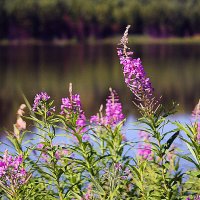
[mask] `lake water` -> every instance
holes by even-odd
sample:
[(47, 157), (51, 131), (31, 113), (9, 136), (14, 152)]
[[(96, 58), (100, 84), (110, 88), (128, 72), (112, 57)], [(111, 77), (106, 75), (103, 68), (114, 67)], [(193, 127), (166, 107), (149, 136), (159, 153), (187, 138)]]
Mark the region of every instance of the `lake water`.
[[(123, 75), (116, 52), (116, 45), (78, 45), (56, 46), (51, 45), (37, 46), (32, 46), (0, 46), (0, 127), (11, 127), (15, 120), (15, 113), (20, 104), (24, 102), (22, 95), (23, 92), (32, 105), (35, 94), (41, 91), (47, 91), (55, 100), (55, 104), (59, 107), (62, 97), (68, 96), (68, 84), (72, 81), (74, 92), (80, 93), (83, 106), (88, 117), (98, 111), (100, 104), (104, 103), (108, 93), (108, 88), (111, 87), (117, 91), (122, 102), (126, 116), (132, 115), (137, 116), (138, 114), (137, 110), (132, 103), (133, 96), (126, 86), (123, 80)], [(168, 45), (135, 45), (130, 48), (135, 52), (135, 56), (141, 58), (147, 74), (150, 78), (158, 96), (162, 96), (162, 100), (166, 105), (174, 100), (180, 104), (178, 111), (179, 114), (190, 114), (194, 107), (200, 97), (200, 45)]]
[[(0, 130), (4, 127), (12, 128), (12, 124), (15, 123), (16, 118), (15, 114), (20, 104), (24, 102), (22, 95), (23, 92), (32, 105), (35, 94), (41, 91), (47, 91), (55, 101), (59, 111), (61, 98), (68, 96), (68, 86), (71, 81), (73, 84), (73, 90), (81, 95), (82, 104), (87, 117), (97, 112), (99, 108), (100, 104), (105, 104), (105, 100), (108, 94), (108, 88), (111, 87), (117, 91), (123, 104), (123, 110), (127, 117), (127, 121), (125, 125), (126, 137), (132, 141), (138, 139), (137, 133), (134, 129), (133, 122), (137, 120), (138, 113), (137, 109), (132, 103), (133, 96), (123, 81), (123, 74), (116, 52), (116, 46), (112, 45), (79, 45), (57, 46), (46, 45), (44, 46), (0, 46)], [(164, 104), (168, 105), (174, 100), (180, 104), (177, 110), (178, 112), (172, 119), (189, 123), (191, 119), (191, 112), (200, 97), (200, 45), (181, 45), (135, 45), (130, 48), (135, 51), (135, 56), (141, 58), (146, 71), (152, 82), (157, 96), (162, 96), (162, 100)], [(176, 140), (175, 144), (180, 147), (187, 149), (180, 140)], [(168, 130), (174, 127), (168, 126)], [(183, 163), (185, 167), (189, 163)]]

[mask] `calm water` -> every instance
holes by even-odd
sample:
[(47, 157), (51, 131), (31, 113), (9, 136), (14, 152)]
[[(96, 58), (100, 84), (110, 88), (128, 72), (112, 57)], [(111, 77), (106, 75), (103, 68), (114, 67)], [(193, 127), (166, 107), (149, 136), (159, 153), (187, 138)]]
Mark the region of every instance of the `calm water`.
[[(32, 105), (34, 95), (40, 91), (47, 91), (52, 97), (58, 107), (62, 97), (68, 96), (68, 84), (72, 81), (74, 92), (80, 93), (83, 106), (88, 117), (98, 111), (100, 104), (104, 103), (110, 86), (117, 90), (124, 107), (124, 112), (128, 115), (132, 114), (137, 115), (137, 110), (131, 103), (132, 96), (124, 83), (122, 71), (116, 53), (116, 46), (108, 45), (95, 45), (91, 46), (85, 45), (71, 45), (67, 46), (0, 46), (0, 127), (11, 127), (15, 120), (15, 114), (19, 105), (24, 102), (21, 94), (24, 93)], [(151, 79), (157, 95), (163, 95), (163, 101), (167, 104), (173, 100), (181, 104), (178, 111), (181, 114), (188, 114), (192, 111), (200, 96), (200, 45), (136, 45), (131, 48), (136, 52), (134, 56), (139, 56), (142, 60), (148, 75)]]
[[(68, 84), (72, 81), (74, 91), (81, 94), (82, 103), (88, 117), (98, 111), (100, 104), (104, 103), (108, 93), (108, 88), (111, 87), (117, 90), (123, 105), (124, 111), (128, 117), (124, 129), (127, 134), (126, 137), (132, 141), (138, 140), (137, 133), (134, 129), (133, 123), (136, 119), (138, 113), (135, 107), (132, 103), (132, 95), (124, 83), (122, 71), (116, 52), (116, 46), (108, 45), (89, 46), (85, 45), (74, 45), (70, 46), (0, 46), (0, 132), (2, 127), (7, 127), (12, 128), (12, 125), (15, 121), (15, 113), (20, 104), (24, 102), (22, 95), (23, 92), (32, 105), (35, 94), (41, 91), (47, 91), (55, 100), (55, 104), (59, 107), (62, 97), (68, 96)], [(178, 114), (173, 117), (173, 120), (177, 120), (188, 123), (190, 122), (190, 114), (194, 107), (200, 97), (200, 45), (137, 45), (132, 47), (136, 53), (134, 54), (142, 59), (145, 70), (150, 78), (158, 96), (163, 95), (162, 101), (167, 105), (173, 100), (179, 103)], [(177, 139), (175, 145), (187, 152), (185, 145), (181, 141)], [(183, 166), (187, 167), (190, 164), (181, 160)], [(166, 130), (173, 129), (170, 125)], [(1, 146), (1, 150), (8, 147)]]

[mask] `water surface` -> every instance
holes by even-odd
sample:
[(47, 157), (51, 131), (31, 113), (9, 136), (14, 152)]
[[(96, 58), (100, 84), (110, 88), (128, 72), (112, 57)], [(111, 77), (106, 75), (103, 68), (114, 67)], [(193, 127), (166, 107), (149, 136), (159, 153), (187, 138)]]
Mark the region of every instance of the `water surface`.
[[(41, 91), (47, 91), (55, 101), (58, 108), (62, 97), (68, 96), (68, 84), (72, 81), (74, 92), (80, 93), (83, 106), (88, 117), (98, 111), (100, 104), (105, 103), (105, 99), (108, 94), (108, 87), (116, 89), (123, 104), (124, 110), (127, 116), (131, 114), (136, 115), (138, 114), (137, 110), (132, 103), (133, 96), (124, 83), (122, 71), (116, 52), (116, 46), (112, 45), (78, 45), (56, 46), (47, 45), (45, 46), (0, 46), (0, 127), (11, 127), (15, 120), (15, 113), (20, 104), (24, 102), (21, 93), (23, 92), (31, 103), (31, 105), (35, 94)], [(174, 100), (180, 104), (178, 111), (181, 114), (190, 114), (200, 96), (200, 45), (183, 45), (136, 45), (131, 47), (134, 51), (136, 56), (141, 58), (146, 71), (151, 80), (157, 95), (162, 96), (162, 101), (168, 104)]]

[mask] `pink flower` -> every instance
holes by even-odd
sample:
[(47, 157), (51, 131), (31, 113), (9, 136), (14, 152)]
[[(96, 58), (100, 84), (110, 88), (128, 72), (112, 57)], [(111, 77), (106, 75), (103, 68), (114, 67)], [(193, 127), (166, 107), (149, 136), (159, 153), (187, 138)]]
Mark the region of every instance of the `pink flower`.
[(123, 170), (122, 169), (122, 164), (120, 163), (116, 163), (115, 166), (114, 166), (117, 171)]
[[(69, 89), (69, 93), (70, 93), (69, 97), (63, 98), (62, 99), (61, 111), (60, 114), (65, 116), (69, 119), (71, 116), (75, 115), (77, 116), (76, 123), (77, 129), (83, 128), (85, 125), (86, 127), (86, 118), (84, 113), (82, 109), (81, 103), (80, 96), (79, 94), (72, 94), (72, 84), (70, 84)], [(85, 129), (82, 129), (81, 132), (81, 133), (85, 131)]]
[(93, 123), (97, 125), (108, 125), (113, 126), (120, 122), (124, 119), (124, 116), (122, 112), (122, 106), (120, 102), (119, 103), (119, 99), (115, 90), (112, 90), (110, 87), (110, 94), (107, 99), (106, 107), (105, 112), (105, 116), (103, 116), (102, 112), (103, 106), (100, 107), (100, 110), (98, 114), (96, 115), (91, 116), (90, 121), (90, 123)]
[(83, 112), (82, 114), (80, 114), (76, 122), (76, 125), (79, 127), (84, 127), (86, 124), (86, 118)]
[(72, 113), (70, 112), (79, 113), (82, 111), (81, 107), (81, 103), (80, 96), (81, 95), (77, 94), (72, 95), (71, 93), (71, 96), (66, 98), (62, 98), (61, 113), (61, 114), (65, 115), (64, 114)]
[(90, 123), (93, 123), (98, 124), (100, 121), (100, 119), (98, 115), (94, 115), (90, 117)]
[(46, 92), (42, 92), (38, 94), (37, 93), (34, 99), (34, 102), (32, 110), (35, 111), (37, 111), (39, 106), (40, 106), (45, 102), (47, 102), (50, 98), (50, 97)]
[(152, 154), (151, 145), (149, 144), (142, 144), (144, 145), (139, 145), (138, 154), (140, 156), (144, 159), (147, 160), (145, 159), (149, 160), (152, 160)]
[(44, 144), (43, 143), (39, 143), (37, 146), (38, 149), (42, 149), (44, 146)]
[(106, 123), (110, 125), (114, 125), (118, 123), (124, 119), (124, 116), (122, 112), (122, 106), (120, 102), (119, 103), (119, 99), (116, 92), (115, 91), (115, 90), (110, 89), (110, 95), (106, 101), (107, 101), (106, 106), (106, 114), (105, 119), (106, 117)]
[(10, 155), (9, 155), (7, 150), (4, 152), (3, 159), (0, 160), (0, 179), (2, 184), (7, 187), (10, 187), (12, 182), (12, 187), (17, 188), (21, 185), (25, 184), (25, 182), (27, 182), (30, 177), (27, 173), (25, 169), (21, 166), (23, 162), (23, 159), (21, 155), (17, 156), (18, 157), (13, 157)]

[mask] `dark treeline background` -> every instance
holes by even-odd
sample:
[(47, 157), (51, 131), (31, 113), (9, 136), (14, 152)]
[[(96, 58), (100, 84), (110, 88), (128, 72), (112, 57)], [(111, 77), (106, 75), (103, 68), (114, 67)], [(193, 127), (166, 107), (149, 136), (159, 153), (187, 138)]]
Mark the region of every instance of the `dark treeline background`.
[(75, 38), (79, 40), (83, 40), (91, 37), (98, 38), (102, 38), (118, 34), (124, 31), (124, 27), (128, 24), (132, 25), (135, 34), (147, 34), (156, 37), (181, 36), (190, 36), (200, 33), (200, 0), (0, 0), (0, 39), (28, 39), (33, 38), (46, 40), (50, 40), (55, 38), (62, 39), (70, 39)]

